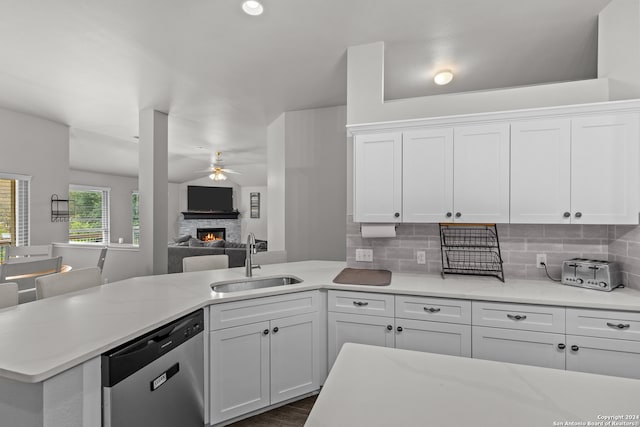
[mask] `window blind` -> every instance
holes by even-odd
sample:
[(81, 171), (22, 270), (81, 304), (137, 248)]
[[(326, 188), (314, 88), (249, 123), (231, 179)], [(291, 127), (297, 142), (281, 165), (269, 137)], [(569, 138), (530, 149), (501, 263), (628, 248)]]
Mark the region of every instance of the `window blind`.
[(26, 176), (0, 173), (0, 261), (4, 261), (6, 246), (24, 246), (29, 244), (29, 189), (30, 177)]

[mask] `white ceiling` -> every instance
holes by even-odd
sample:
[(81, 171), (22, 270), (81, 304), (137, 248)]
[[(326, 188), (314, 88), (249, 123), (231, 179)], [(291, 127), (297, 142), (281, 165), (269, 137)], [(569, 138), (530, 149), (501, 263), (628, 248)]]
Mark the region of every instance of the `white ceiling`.
[[(595, 76), (596, 16), (609, 0), (264, 0), (265, 12), (261, 17), (250, 17), (240, 11), (241, 0), (62, 0), (50, 1), (0, 0), (0, 106), (48, 118), (71, 126), (70, 166), (77, 169), (136, 176), (138, 110), (152, 108), (170, 113), (169, 176), (172, 182), (183, 182), (202, 176), (216, 149), (223, 151), (227, 166), (245, 173), (232, 179), (241, 185), (266, 185), (266, 126), (284, 111), (346, 104), (346, 47), (380, 40), (387, 43), (385, 74), (386, 98), (393, 99), (451, 91), (461, 91), (587, 78)], [(434, 88), (430, 74), (441, 64), (458, 71), (455, 82), (445, 88)]]

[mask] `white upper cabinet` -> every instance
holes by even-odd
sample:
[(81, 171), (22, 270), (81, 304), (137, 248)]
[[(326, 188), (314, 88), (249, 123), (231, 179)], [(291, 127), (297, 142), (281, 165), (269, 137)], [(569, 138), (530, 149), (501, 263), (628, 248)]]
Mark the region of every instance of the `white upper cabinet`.
[(613, 102), (434, 118), (349, 127), (354, 134), (354, 222), (427, 223), (449, 222), (472, 223), (571, 224), (639, 224), (640, 201), (640, 100)]
[(354, 222), (402, 222), (401, 210), (402, 206), (402, 132), (387, 133), (360, 135), (355, 136), (354, 144)]
[(510, 223), (551, 224), (569, 224), (571, 220), (570, 192), (571, 180), (571, 121), (567, 119), (550, 119), (511, 123), (511, 185), (510, 200), (511, 208)]
[(403, 161), (402, 168), (403, 177), (402, 198), (403, 207), (402, 211), (403, 221), (416, 223), (441, 222), (451, 219), (453, 207), (453, 158), (454, 144), (452, 127), (443, 129), (432, 129), (404, 132), (402, 138)]
[(638, 167), (639, 155), (638, 151), (639, 129), (637, 114), (613, 114), (601, 116), (576, 118), (572, 120), (571, 198), (572, 222), (580, 224), (638, 224)]
[(454, 128), (454, 215), (455, 221), (470, 223), (509, 223), (509, 123), (504, 123), (458, 127)]

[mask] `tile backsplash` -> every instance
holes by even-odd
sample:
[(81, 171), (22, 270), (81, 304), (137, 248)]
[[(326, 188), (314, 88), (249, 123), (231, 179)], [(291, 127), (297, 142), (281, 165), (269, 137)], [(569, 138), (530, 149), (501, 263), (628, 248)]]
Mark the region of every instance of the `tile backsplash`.
[[(570, 258), (579, 257), (604, 260), (610, 260), (619, 262), (623, 271), (623, 280), (628, 286), (640, 289), (640, 226), (574, 225), (536, 225), (498, 224), (498, 230), (505, 278), (546, 279), (545, 270), (536, 268), (536, 254), (546, 253), (549, 272), (553, 277), (559, 278), (562, 261)], [(398, 272), (425, 273), (439, 274), (441, 270), (441, 258), (439, 228), (437, 224), (399, 224), (396, 230), (397, 238), (362, 238), (360, 232), (360, 224), (352, 222), (352, 216), (347, 216), (347, 266), (359, 268), (380, 268)], [(355, 261), (355, 250), (359, 248), (371, 248), (373, 252), (373, 263)], [(416, 251), (426, 251), (426, 264), (417, 264)]]

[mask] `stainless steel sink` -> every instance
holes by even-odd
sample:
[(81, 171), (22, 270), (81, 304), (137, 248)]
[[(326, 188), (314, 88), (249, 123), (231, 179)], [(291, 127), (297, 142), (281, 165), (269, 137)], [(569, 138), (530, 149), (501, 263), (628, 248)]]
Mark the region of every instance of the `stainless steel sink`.
[(275, 277), (271, 277), (248, 279), (250, 278), (244, 279), (228, 281), (218, 282), (211, 284), (212, 290), (219, 293), (226, 293), (244, 291), (295, 284), (302, 283), (303, 280), (294, 276), (277, 276)]

